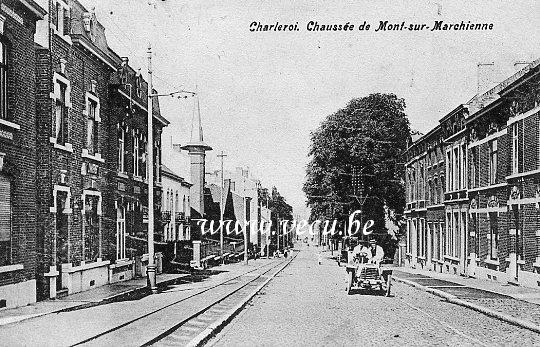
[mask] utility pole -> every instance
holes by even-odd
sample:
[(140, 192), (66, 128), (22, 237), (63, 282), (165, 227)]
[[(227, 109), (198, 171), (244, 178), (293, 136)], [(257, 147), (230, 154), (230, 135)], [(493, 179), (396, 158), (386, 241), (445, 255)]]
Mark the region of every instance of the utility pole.
[(224, 221), (224, 200), (223, 202), (224, 192), (224, 159), (227, 155), (226, 156), (222, 150), (221, 154), (217, 155), (221, 160), (221, 187), (220, 192), (221, 190), (220, 203), (220, 256), (223, 257), (224, 252), (223, 248), (224, 244), (224, 237), (223, 233)]
[(151, 45), (149, 42), (148, 49), (148, 88), (147, 92), (148, 96), (147, 107), (147, 122), (148, 136), (147, 151), (148, 155), (147, 162), (148, 184), (148, 264), (147, 269), (148, 285), (152, 293), (157, 293), (156, 274), (156, 268), (154, 256), (154, 199), (153, 150), (153, 113), (152, 115), (153, 106), (152, 93), (153, 95), (152, 78), (152, 52)]
[[(246, 217), (248, 213), (247, 203), (246, 190), (246, 181), (245, 177), (243, 177), (243, 188), (244, 194), (243, 198), (244, 206), (244, 222), (245, 224), (243, 229), (244, 243), (244, 261), (245, 265), (248, 265), (248, 235), (247, 230), (250, 223), (249, 222)], [(242, 172), (242, 176), (245, 176), (243, 174)], [(251, 216), (250, 214), (250, 218), (251, 220)]]

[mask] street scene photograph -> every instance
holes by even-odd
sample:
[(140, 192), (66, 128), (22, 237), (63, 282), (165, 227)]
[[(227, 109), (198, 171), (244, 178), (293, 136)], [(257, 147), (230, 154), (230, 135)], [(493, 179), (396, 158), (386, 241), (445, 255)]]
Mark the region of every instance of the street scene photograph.
[(0, 0), (0, 346), (540, 346), (540, 15), (538, 0), (404, 0), (286, 1), (246, 0)]

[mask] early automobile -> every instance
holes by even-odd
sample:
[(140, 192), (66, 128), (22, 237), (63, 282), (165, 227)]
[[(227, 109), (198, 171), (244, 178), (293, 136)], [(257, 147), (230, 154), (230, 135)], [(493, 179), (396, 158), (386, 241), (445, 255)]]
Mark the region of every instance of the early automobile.
[(366, 257), (357, 254), (352, 261), (348, 263), (346, 268), (347, 274), (347, 285), (346, 289), (348, 294), (351, 294), (354, 289), (367, 290), (371, 290), (375, 289), (385, 293), (385, 297), (390, 295), (392, 275), (392, 269), (390, 266), (382, 265), (379, 263), (368, 263)]
[(339, 246), (339, 252), (337, 256), (337, 261), (339, 267), (342, 263), (349, 264), (352, 260), (352, 251), (358, 244), (362, 242), (358, 237), (351, 236), (343, 237)]

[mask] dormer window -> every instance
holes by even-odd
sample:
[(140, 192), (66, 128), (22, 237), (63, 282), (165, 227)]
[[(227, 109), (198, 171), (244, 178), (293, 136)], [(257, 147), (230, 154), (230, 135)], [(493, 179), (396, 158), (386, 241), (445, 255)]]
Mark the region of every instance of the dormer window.
[(139, 69), (136, 75), (135, 82), (135, 92), (137, 96), (138, 97), (140, 98), (142, 94), (142, 90), (141, 81), (142, 78), (140, 69)]
[(52, 26), (54, 30), (57, 35), (62, 36), (69, 35), (70, 31), (69, 25), (70, 15), (69, 5), (65, 2), (61, 0), (56, 0), (54, 3), (55, 12), (53, 18)]

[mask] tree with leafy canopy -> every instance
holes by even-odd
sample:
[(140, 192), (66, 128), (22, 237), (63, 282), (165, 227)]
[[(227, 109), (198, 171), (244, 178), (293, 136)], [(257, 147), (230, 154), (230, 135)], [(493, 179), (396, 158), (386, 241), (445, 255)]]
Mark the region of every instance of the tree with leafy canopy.
[(376, 93), (365, 97), (352, 99), (345, 107), (326, 117), (317, 129), (311, 133), (310, 160), (307, 166), (307, 176), (303, 188), (307, 198), (307, 204), (311, 209), (310, 220), (338, 220), (342, 231), (345, 226), (351, 213), (356, 210), (362, 210), (362, 223), (370, 219), (374, 221), (373, 233), (385, 249), (386, 255), (391, 256), (395, 253), (395, 240), (391, 242), (385, 227), (384, 208), (385, 204), (398, 215), (402, 214), (405, 205), (404, 174), (404, 166), (401, 162), (410, 134), (409, 122), (405, 112), (405, 101), (393, 94)]

